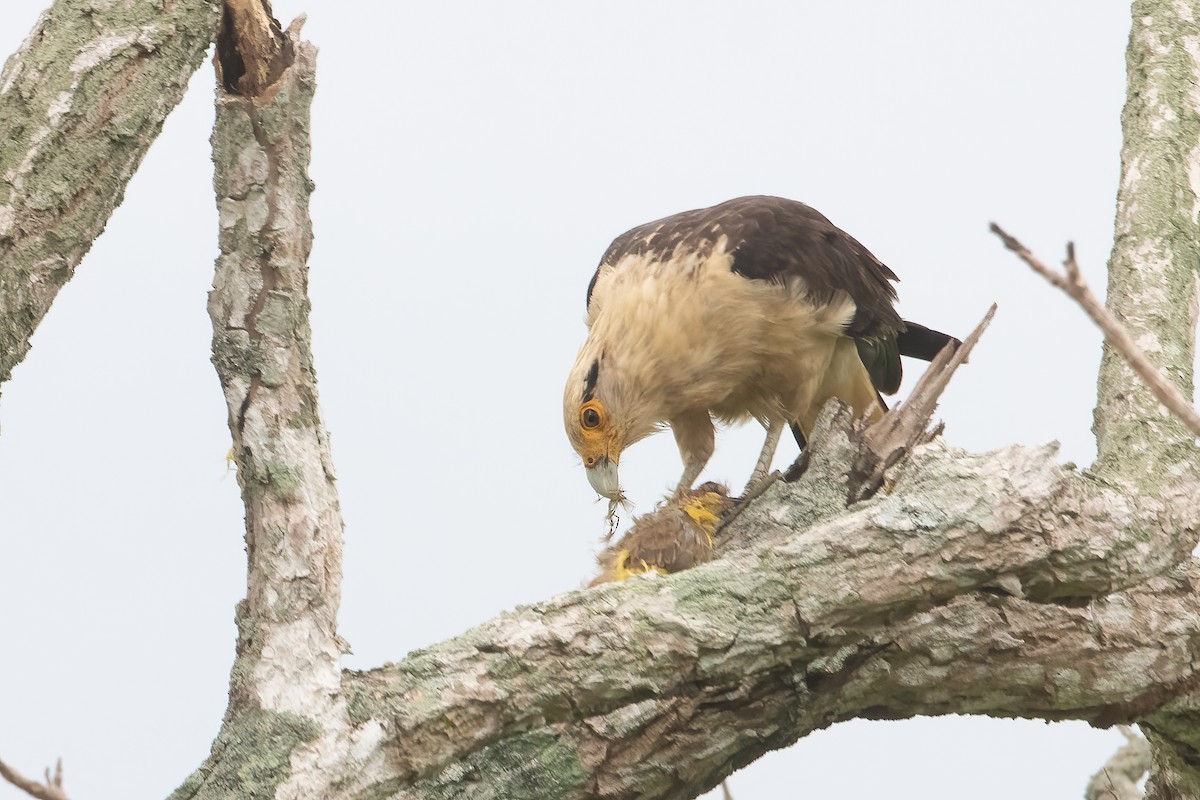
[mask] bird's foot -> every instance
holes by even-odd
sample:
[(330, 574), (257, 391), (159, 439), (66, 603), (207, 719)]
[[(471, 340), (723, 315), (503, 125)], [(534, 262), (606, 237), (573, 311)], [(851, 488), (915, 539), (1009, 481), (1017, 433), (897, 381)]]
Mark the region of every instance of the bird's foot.
[(760, 473), (757, 469), (752, 475), (744, 490), (740, 499), (740, 505), (745, 505), (760, 495), (770, 486), (778, 480), (781, 474), (777, 471)]

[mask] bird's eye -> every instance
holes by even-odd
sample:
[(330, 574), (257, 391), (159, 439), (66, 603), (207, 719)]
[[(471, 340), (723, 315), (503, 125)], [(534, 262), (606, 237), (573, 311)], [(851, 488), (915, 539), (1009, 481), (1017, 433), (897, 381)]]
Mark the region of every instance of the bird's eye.
[(601, 422), (601, 416), (597, 409), (589, 407), (582, 410), (581, 415), (581, 422), (584, 429), (594, 429), (600, 426)]

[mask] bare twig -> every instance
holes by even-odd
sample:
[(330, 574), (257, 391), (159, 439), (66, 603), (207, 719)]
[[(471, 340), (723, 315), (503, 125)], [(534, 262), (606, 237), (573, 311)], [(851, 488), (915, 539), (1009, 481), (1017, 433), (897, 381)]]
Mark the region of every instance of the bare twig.
[(0, 760), (0, 777), (30, 796), (39, 800), (70, 800), (63, 788), (63, 778), (62, 761), (60, 757), (56, 763), (53, 775), (48, 767), (45, 771), (45, 782), (41, 783), (25, 777)]
[(733, 800), (733, 797), (728, 785), (728, 781), (723, 781), (721, 784), (723, 795), (723, 800)]
[(1200, 415), (1169, 378), (1146, 357), (1119, 320), (1114, 317), (1091, 291), (1082, 277), (1075, 255), (1073, 242), (1067, 244), (1067, 257), (1064, 263), (1064, 273), (1060, 273), (1048, 267), (1017, 239), (1006, 232), (994, 223), (989, 227), (1003, 242), (1008, 249), (1012, 251), (1035, 271), (1076, 301), (1089, 316), (1101, 329), (1110, 345), (1118, 351), (1152, 391), (1158, 400), (1196, 436), (1200, 436)]
[(1150, 767), (1151, 755), (1149, 744), (1143, 737), (1131, 728), (1126, 726), (1119, 726), (1119, 730), (1127, 738), (1127, 743), (1114, 754), (1091, 779), (1085, 791), (1085, 800), (1140, 800), (1144, 795), (1136, 785)]

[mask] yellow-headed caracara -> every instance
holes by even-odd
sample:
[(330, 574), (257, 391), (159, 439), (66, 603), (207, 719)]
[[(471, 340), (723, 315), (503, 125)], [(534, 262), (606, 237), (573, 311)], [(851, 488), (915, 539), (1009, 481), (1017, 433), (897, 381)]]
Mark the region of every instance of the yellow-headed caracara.
[(851, 406), (857, 415), (873, 419), (886, 411), (880, 393), (893, 394), (901, 383), (901, 354), (929, 360), (954, 338), (901, 319), (896, 310), (895, 274), (853, 238), (806, 204), (777, 197), (752, 196), (678, 214), (631, 229), (611, 243), (587, 289), (587, 337), (571, 370), (563, 399), (567, 436), (583, 460), (590, 483), (600, 495), (615, 500), (621, 496), (617, 468), (623, 450), (666, 424), (672, 428), (685, 466), (675, 496), (687, 493), (714, 451), (714, 417), (727, 422), (756, 418), (768, 431), (750, 483), (765, 479), (784, 426), (790, 424), (802, 447), (825, 401), (834, 396)]

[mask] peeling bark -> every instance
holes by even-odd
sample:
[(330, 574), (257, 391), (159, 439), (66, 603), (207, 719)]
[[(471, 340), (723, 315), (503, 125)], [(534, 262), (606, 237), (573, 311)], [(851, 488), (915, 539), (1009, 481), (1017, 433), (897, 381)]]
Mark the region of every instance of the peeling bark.
[(80, 0), (58, 0), (39, 20), (19, 50), (9, 58), (0, 77), (0, 385), (28, 353), (30, 337), (121, 200), (127, 184), (203, 58), (216, 30), (217, 7), (213, 0), (180, 0), (168, 4)]

